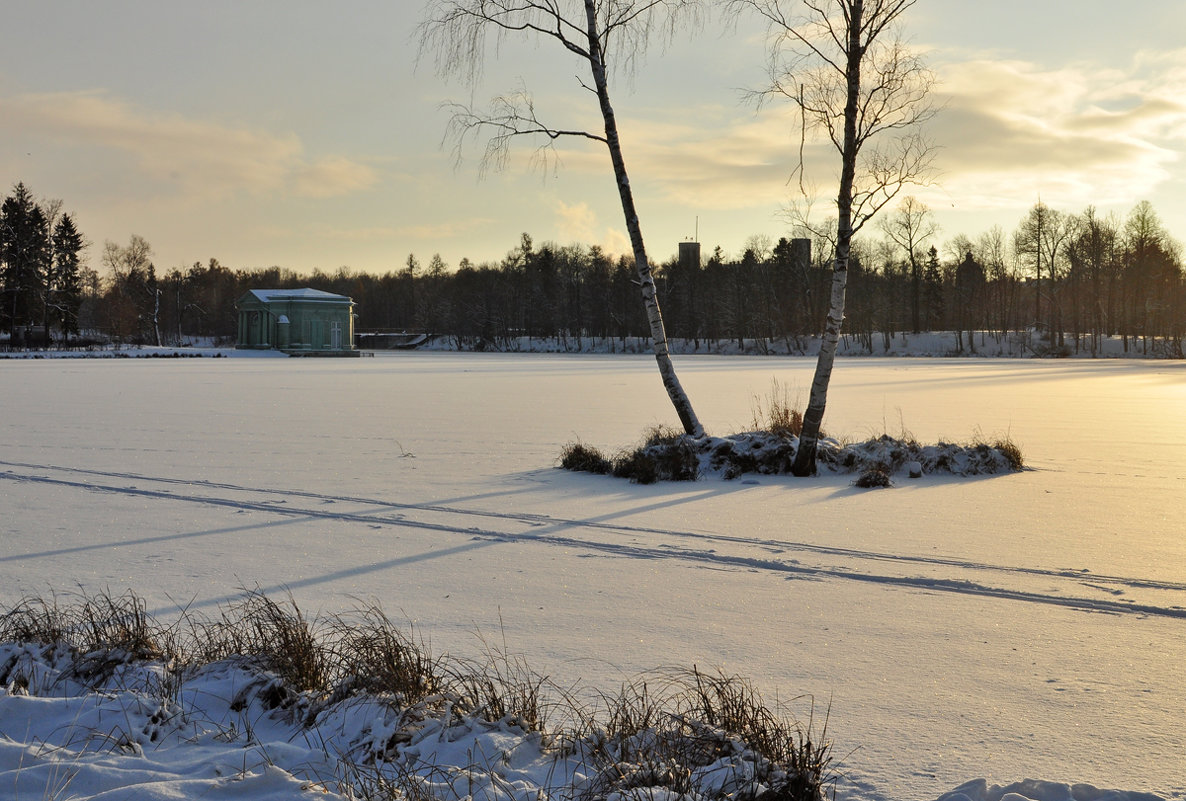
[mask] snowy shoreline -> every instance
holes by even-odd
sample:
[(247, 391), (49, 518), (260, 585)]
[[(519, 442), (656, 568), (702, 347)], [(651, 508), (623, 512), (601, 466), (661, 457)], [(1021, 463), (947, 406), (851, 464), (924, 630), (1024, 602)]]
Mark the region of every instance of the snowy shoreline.
[[(889, 336), (878, 333), (866, 336), (843, 334), (836, 355), (850, 358), (1075, 359), (1138, 359), (1171, 360), (1184, 358), (1182, 342), (1133, 338), (1103, 337), (1093, 346), (1088, 338), (1082, 338), (1077, 348), (1071, 335), (1066, 335), (1061, 345), (1051, 345), (1045, 335), (1030, 331), (1005, 334), (974, 332), (960, 337), (954, 332), (897, 333)], [(496, 342), (439, 335), (407, 350), (374, 350), (361, 345), (357, 349), (364, 353), (423, 352), (645, 355), (652, 353), (649, 339), (636, 337), (602, 338), (575, 337), (561, 338), (517, 338)], [(285, 356), (277, 351), (244, 350), (195, 342), (180, 346), (124, 346), (83, 350), (40, 350), (0, 352), (0, 359), (99, 358), (103, 359), (214, 357), (263, 358)], [(673, 339), (669, 342), (671, 354), (685, 356), (816, 356), (820, 339), (812, 337), (782, 337), (771, 339), (700, 341)]]
[[(978, 358), (1030, 359), (1035, 358), (1098, 358), (1183, 359), (1182, 341), (1129, 338), (1103, 336), (1092, 345), (1090, 338), (1081, 338), (1077, 347), (1072, 335), (1065, 335), (1061, 343), (1051, 344), (1046, 333), (1029, 331), (1000, 334), (983, 331), (959, 333), (949, 331), (884, 334), (879, 332), (863, 335), (843, 333), (836, 354), (848, 357)], [(438, 335), (416, 349), (467, 352), (548, 353), (651, 354), (649, 339), (634, 337), (596, 339), (575, 337), (542, 339), (522, 337), (495, 343), (483, 340)], [(734, 356), (817, 356), (820, 345), (819, 337), (778, 337), (769, 339), (717, 340), (693, 340), (674, 338), (669, 341), (669, 349), (674, 355)]]

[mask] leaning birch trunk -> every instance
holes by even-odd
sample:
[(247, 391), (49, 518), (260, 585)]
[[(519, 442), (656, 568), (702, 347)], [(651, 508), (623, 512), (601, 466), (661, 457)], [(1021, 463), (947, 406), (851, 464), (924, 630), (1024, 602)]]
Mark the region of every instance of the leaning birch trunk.
[(585, 0), (590, 63), (605, 128), (607, 146), (609, 150), (630, 240), (649, 326), (653, 349), (664, 386), (687, 435), (698, 438), (704, 436), (704, 431), (678, 378), (671, 360), (665, 328), (659, 306), (653, 274), (647, 255), (620, 144), (615, 115), (609, 97), (607, 79), (597, 21), (595, 0)]
[(844, 318), (848, 264), (853, 233), (852, 214), (853, 192), (859, 143), (857, 137), (858, 104), (861, 82), (861, 62), (864, 52), (861, 43), (863, 0), (854, 0), (851, 5), (851, 16), (848, 22), (848, 30), (845, 74), (847, 79), (841, 180), (837, 200), (838, 222), (830, 306), (795, 459), (790, 470), (796, 476), (809, 476), (816, 472), (816, 458), (820, 429), (826, 406), (827, 393)]
[(850, 242), (838, 246), (833, 268), (830, 306), (810, 393), (809, 403), (803, 419), (803, 424), (795, 459), (792, 465), (792, 473), (796, 476), (806, 476), (814, 474), (816, 467), (816, 455), (821, 425), (826, 405), (827, 393), (843, 323), (846, 300), (847, 269), (849, 257)]

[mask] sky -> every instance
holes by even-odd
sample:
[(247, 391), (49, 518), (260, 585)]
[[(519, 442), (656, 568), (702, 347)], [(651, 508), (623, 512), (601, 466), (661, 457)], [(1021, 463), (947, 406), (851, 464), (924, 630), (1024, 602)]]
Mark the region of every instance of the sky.
[[(149, 241), (158, 271), (215, 259), (232, 268), (401, 270), (411, 254), (424, 264), (437, 252), (446, 263), (498, 261), (528, 232), (536, 242), (598, 244), (615, 254), (629, 250), (621, 211), (605, 148), (571, 140), (544, 166), (523, 143), (502, 171), (481, 170), (481, 142), (456, 154), (445, 138), (449, 102), (479, 101), (525, 86), (545, 119), (557, 127), (594, 126), (597, 109), (577, 81), (580, 65), (556, 47), (511, 41), (489, 51), (487, 69), (477, 87), (439, 77), (431, 56), (417, 59), (422, 3), (360, 0), (334, 5), (303, 0), (185, 3), (141, 0), (2, 2), (5, 23), (0, 30), (0, 188), (5, 195), (20, 180), (39, 198), (60, 198), (90, 242), (89, 261), (98, 269), (104, 241), (126, 244), (134, 233)], [(935, 211), (939, 245), (961, 233), (973, 238), (997, 224), (1010, 234), (1037, 200), (1074, 214), (1090, 206), (1123, 216), (1140, 200), (1150, 201), (1173, 236), (1186, 239), (1186, 46), (1186, 5), (1178, 0), (1130, 0), (1122, 7), (1095, 0), (919, 0), (904, 19), (903, 38), (924, 53), (939, 82), (935, 98), (943, 107), (925, 131), (938, 147), (936, 181), (911, 192)], [(797, 128), (784, 105), (755, 108), (744, 96), (765, 78), (765, 52), (757, 25), (743, 18), (735, 26), (711, 15), (667, 47), (650, 47), (631, 78), (619, 77), (611, 87), (643, 230), (652, 260), (665, 261), (689, 237), (738, 255), (751, 238), (791, 235), (786, 209), (800, 191), (790, 177), (797, 158)], [(838, 171), (831, 160), (809, 159), (814, 219), (826, 218)]]

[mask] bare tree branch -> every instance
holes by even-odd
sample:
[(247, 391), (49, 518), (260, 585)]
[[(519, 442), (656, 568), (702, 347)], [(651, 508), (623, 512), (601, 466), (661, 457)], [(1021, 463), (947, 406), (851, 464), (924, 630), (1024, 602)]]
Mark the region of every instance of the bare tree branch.
[(640, 291), (650, 326), (652, 345), (662, 380), (686, 433), (698, 437), (705, 433), (674, 371), (651, 268), (627, 171), (609, 87), (611, 74), (631, 74), (650, 43), (672, 37), (685, 24), (697, 24), (700, 0), (431, 0), (419, 28), (421, 60), (431, 55), (438, 73), (447, 77), (459, 77), (473, 89), (481, 77), (488, 46), (511, 41), (534, 41), (560, 47), (568, 56), (576, 58), (587, 77), (577, 76), (577, 87), (595, 94), (603, 126), (602, 132), (553, 125), (542, 120), (527, 89), (494, 97), (488, 112), (480, 113), (471, 105), (454, 104), (445, 106), (452, 112), (446, 136), (454, 142), (454, 158), (459, 159), (469, 142), (480, 134), (487, 136), (481, 170), (505, 167), (511, 142), (524, 137), (540, 141), (534, 157), (546, 164), (555, 154), (555, 142), (565, 138), (581, 138), (606, 145), (632, 247)]
[[(800, 115), (800, 144), (797, 167), (802, 192), (805, 144), (809, 136), (819, 135), (831, 144), (840, 159), (840, 179), (836, 199), (837, 217), (831, 300), (800, 441), (792, 471), (799, 476), (815, 472), (815, 456), (832, 368), (844, 317), (848, 265), (853, 236), (906, 186), (930, 181), (934, 149), (919, 130), (935, 113), (928, 96), (935, 80), (923, 62), (894, 35), (900, 18), (917, 0), (727, 0), (727, 9), (752, 12), (767, 24), (769, 83), (762, 96), (787, 98)], [(805, 11), (793, 16), (785, 9), (801, 4)]]
[[(749, 11), (765, 22), (768, 29), (768, 86), (750, 94), (761, 102), (777, 97), (790, 101), (801, 116), (799, 159), (791, 174), (802, 174), (804, 147), (810, 136), (822, 135), (843, 158), (844, 148), (845, 98), (848, 87), (849, 32), (856, 34), (856, 51), (861, 67), (854, 142), (858, 159), (854, 182), (854, 232), (859, 231), (867, 221), (907, 185), (925, 185), (930, 182), (935, 149), (918, 130), (938, 112), (929, 97), (936, 79), (918, 55), (893, 35), (902, 15), (917, 0), (866, 0), (862, 5), (860, 30), (850, 32), (854, 0), (728, 0), (725, 7), (734, 12)], [(891, 137), (872, 153), (864, 151), (868, 142)], [(799, 4), (806, 10), (797, 15), (787, 10)]]
[(562, 129), (549, 126), (538, 118), (533, 98), (524, 88), (514, 93), (493, 97), (488, 111), (480, 113), (470, 106), (448, 102), (442, 106), (451, 113), (444, 138), (453, 143), (453, 159), (458, 166), (462, 163), (465, 151), (472, 140), (485, 136), (484, 153), (480, 163), (480, 174), (485, 175), (489, 170), (500, 171), (506, 167), (512, 142), (521, 137), (538, 140), (532, 161), (545, 169), (559, 162), (556, 146), (557, 140), (567, 137), (581, 138), (606, 144), (606, 137), (581, 129)]

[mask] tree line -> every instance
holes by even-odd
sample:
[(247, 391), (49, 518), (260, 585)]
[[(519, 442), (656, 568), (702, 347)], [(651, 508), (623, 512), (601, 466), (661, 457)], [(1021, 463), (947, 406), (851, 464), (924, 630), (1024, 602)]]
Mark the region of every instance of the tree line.
[[(235, 302), (249, 289), (310, 287), (351, 297), (357, 304), (358, 330), (419, 332), (446, 337), (458, 348), (509, 349), (523, 336), (552, 340), (558, 348), (580, 350), (592, 341), (621, 343), (650, 336), (645, 308), (638, 302), (636, 265), (631, 255), (613, 256), (596, 245), (537, 243), (526, 232), (502, 259), (475, 264), (465, 259), (453, 269), (436, 254), (425, 263), (410, 254), (401, 268), (375, 275), (344, 269), (303, 274), (279, 267), (256, 269), (231, 268), (214, 259), (158, 272), (148, 240), (134, 234), (126, 245), (105, 242), (96, 271), (80, 259), (87, 245), (60, 201), (36, 203), (22, 183), (4, 202), (0, 221), (4, 309), (0, 317), (14, 344), (39, 344), (46, 335), (60, 344), (102, 341), (175, 346), (198, 339), (230, 344), (236, 336)], [(930, 210), (909, 196), (884, 217), (877, 233), (854, 240), (849, 268), (846, 332), (874, 354), (898, 333), (950, 331), (953, 352), (975, 353), (974, 331), (998, 337), (1040, 330), (1051, 353), (1098, 352), (1102, 338), (1117, 335), (1133, 353), (1181, 355), (1186, 315), (1186, 287), (1179, 248), (1150, 204), (1142, 201), (1124, 219), (1089, 209), (1073, 215), (1036, 203), (1010, 235), (995, 227), (974, 239), (961, 235), (939, 244)], [(741, 349), (802, 352), (823, 330), (833, 245), (826, 239), (752, 237), (738, 256), (728, 256), (718, 247), (701, 259), (694, 248), (653, 266), (656, 287), (669, 335), (699, 350)]]
[(80, 256), (85, 244), (70, 213), (62, 213), (62, 201), (36, 202), (24, 183), (18, 183), (0, 206), (0, 328), (8, 333), (11, 343), (49, 342), (51, 327), (66, 337), (79, 332), (79, 312), (82, 299), (82, 276)]
[(1124, 217), (1100, 214), (1092, 206), (1077, 214), (1059, 211), (1039, 202), (1027, 212), (1012, 235), (997, 226), (974, 239), (959, 234), (938, 249), (933, 242), (937, 229), (926, 206), (909, 197), (881, 220), (882, 239), (860, 243), (847, 329), (873, 352), (875, 333), (887, 339), (898, 331), (953, 331), (955, 353), (975, 352), (971, 331), (986, 331), (1000, 338), (1016, 332), (1039, 332), (1043, 338), (1042, 349), (1052, 355), (1099, 352), (1104, 337), (1121, 337), (1126, 352), (1181, 356), (1186, 314), (1186, 282), (1183, 275), (1181, 246), (1170, 235), (1151, 204), (1142, 200)]

